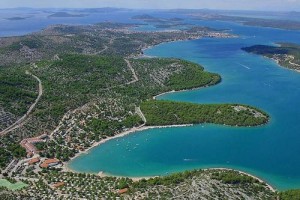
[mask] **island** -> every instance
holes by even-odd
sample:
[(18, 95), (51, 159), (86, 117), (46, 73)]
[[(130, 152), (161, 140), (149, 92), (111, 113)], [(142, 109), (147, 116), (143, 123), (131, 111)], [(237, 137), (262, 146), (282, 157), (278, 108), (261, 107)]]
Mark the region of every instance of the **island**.
[(154, 27), (159, 28), (168, 29), (177, 27), (182, 26), (187, 27), (191, 27), (192, 25), (188, 23), (183, 23), (184, 19), (180, 18), (169, 18), (171, 19), (163, 18), (158, 18), (147, 14), (143, 14), (141, 15), (137, 15), (132, 17), (132, 19), (136, 20), (140, 20), (148, 24), (152, 24)]
[(160, 22), (163, 20), (161, 19), (147, 14), (143, 14), (141, 15), (137, 15), (132, 17), (132, 19), (138, 20), (142, 20), (146, 22)]
[(279, 46), (258, 45), (256, 45), (249, 47), (245, 47), (241, 49), (247, 52), (256, 54), (261, 55), (274, 60), (280, 65), (287, 68), (298, 71), (299, 73), (300, 69), (300, 45), (287, 43), (280, 43)]
[(4, 18), (7, 20), (14, 21), (24, 20), (28, 18), (31, 18), (29, 17), (12, 17), (8, 18)]
[(203, 12), (198, 13), (195, 13), (189, 14), (195, 17), (195, 19), (202, 20), (211, 20), (228, 21), (240, 23), (244, 25), (253, 26), (266, 27), (273, 28), (277, 28), (289, 30), (300, 30), (300, 23), (299, 21), (284, 19), (270, 19), (254, 17), (234, 16), (223, 14), (218, 14), (207, 12)]
[(48, 18), (54, 18), (69, 17), (84, 17), (88, 15), (84, 14), (72, 14), (65, 12), (56, 12), (56, 13), (49, 15)]
[[(159, 126), (185, 124), (213, 123), (234, 126), (254, 126), (266, 124), (269, 119), (268, 114), (250, 106), (241, 104), (202, 105), (189, 103), (153, 100), (154, 97), (163, 93), (213, 86), (221, 82), (220, 75), (206, 71), (199, 64), (175, 58), (143, 58), (143, 49), (165, 42), (193, 39), (205, 37), (230, 38), (237, 36), (204, 27), (196, 27), (186, 30), (155, 32), (146, 32), (131, 30), (136, 24), (100, 23), (86, 26), (54, 25), (39, 32), (23, 36), (2, 38), (0, 46), (0, 78), (1, 83), (0, 108), (0, 151), (1, 155), (0, 162), (1, 173), (0, 180), (3, 184), (0, 195), (1, 199), (26, 199), (47, 197), (61, 199), (72, 199), (96, 197), (109, 199), (114, 198), (173, 198), (182, 199), (186, 194), (186, 198), (203, 196), (218, 197), (225, 199), (234, 196), (242, 196), (246, 198), (272, 198), (277, 196), (273, 188), (257, 178), (241, 172), (223, 169), (198, 170), (179, 173), (167, 176), (142, 178), (137, 180), (112, 176), (104, 177), (100, 174), (86, 174), (69, 171), (65, 167), (68, 161), (78, 155), (86, 152), (99, 143), (152, 126)], [(12, 190), (13, 183), (18, 183), (18, 190)], [(166, 116), (160, 113), (167, 112)], [(199, 191), (204, 187), (208, 189)]]

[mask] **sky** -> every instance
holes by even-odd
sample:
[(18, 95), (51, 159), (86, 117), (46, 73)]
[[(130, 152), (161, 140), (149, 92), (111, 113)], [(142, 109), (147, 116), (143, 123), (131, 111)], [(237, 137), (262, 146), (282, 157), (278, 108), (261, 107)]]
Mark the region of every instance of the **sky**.
[(300, 0), (0, 0), (0, 8), (28, 7), (39, 8), (94, 8), (107, 7), (130, 8), (138, 8), (161, 9), (171, 9), (186, 8), (201, 9), (205, 8), (210, 9), (241, 10), (258, 10), (291, 11), (300, 11)]

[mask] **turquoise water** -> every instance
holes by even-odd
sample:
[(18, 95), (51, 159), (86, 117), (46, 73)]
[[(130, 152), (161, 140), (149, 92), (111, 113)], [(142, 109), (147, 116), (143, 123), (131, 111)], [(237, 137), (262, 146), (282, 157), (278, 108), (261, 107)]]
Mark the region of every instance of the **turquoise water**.
[(270, 114), (271, 120), (268, 125), (254, 128), (238, 128), (206, 124), (191, 127), (156, 129), (148, 130), (110, 141), (92, 150), (86, 155), (81, 156), (72, 161), (69, 166), (73, 169), (83, 172), (96, 172), (103, 171), (111, 174), (130, 177), (139, 176), (166, 175), (170, 173), (189, 169), (213, 167), (227, 167), (246, 171), (262, 178), (280, 190), (295, 188), (300, 188), (300, 101), (300, 74), (281, 67), (269, 59), (243, 52), (239, 48), (255, 44), (270, 44), (281, 41), (300, 43), (300, 32), (243, 26), (234, 23), (198, 21), (194, 23), (203, 25), (207, 24), (220, 28), (230, 28), (233, 33), (241, 35), (241, 38), (229, 39), (204, 39), (192, 41), (177, 42), (160, 45), (146, 51), (147, 55), (163, 57), (173, 57), (182, 58), (202, 64), (206, 70), (219, 73), (222, 77), (222, 83), (213, 87), (191, 91), (168, 94), (159, 98), (164, 99), (201, 103), (241, 103), (256, 106), (264, 110)]

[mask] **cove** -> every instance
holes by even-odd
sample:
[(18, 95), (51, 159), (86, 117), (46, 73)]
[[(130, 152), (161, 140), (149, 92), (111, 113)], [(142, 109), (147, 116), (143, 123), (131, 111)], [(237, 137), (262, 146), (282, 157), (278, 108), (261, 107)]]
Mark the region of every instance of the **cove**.
[(263, 57), (242, 52), (239, 48), (256, 44), (272, 44), (276, 42), (289, 42), (300, 43), (300, 34), (296, 31), (287, 31), (276, 29), (252, 27), (225, 22), (217, 22), (195, 21), (200, 25), (209, 25), (221, 28), (230, 28), (234, 34), (239, 34), (240, 38), (226, 39), (203, 39), (191, 41), (177, 42), (162, 44), (145, 51), (145, 55), (163, 57), (174, 57), (192, 61), (203, 65), (207, 71), (219, 73), (222, 77), (222, 82), (216, 86), (189, 91), (168, 94), (158, 97), (162, 99), (199, 103), (240, 103), (255, 106), (269, 113), (271, 117), (270, 123), (264, 126), (252, 128), (240, 128), (206, 124), (189, 127), (154, 129), (143, 131), (110, 141), (92, 149), (89, 153), (78, 157), (69, 163), (68, 167), (76, 171), (96, 173), (102, 171), (106, 173), (119, 176), (140, 177), (159, 175), (164, 175), (185, 170), (214, 167), (227, 167), (248, 172), (263, 179), (279, 190), (295, 188), (300, 188), (300, 105), (300, 74), (296, 72), (280, 67), (274, 62)]

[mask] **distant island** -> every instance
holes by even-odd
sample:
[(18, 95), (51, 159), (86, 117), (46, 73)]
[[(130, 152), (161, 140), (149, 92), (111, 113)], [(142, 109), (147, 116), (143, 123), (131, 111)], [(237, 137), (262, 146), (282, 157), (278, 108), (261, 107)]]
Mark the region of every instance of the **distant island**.
[(88, 15), (86, 14), (72, 14), (65, 12), (58, 12), (53, 14), (52, 14), (47, 17), (50, 18), (56, 18), (71, 17), (84, 17)]
[(171, 18), (168, 20), (173, 21), (183, 21), (185, 19), (179, 18)]
[(241, 49), (247, 52), (265, 56), (274, 60), (279, 64), (284, 67), (300, 72), (300, 45), (287, 43), (280, 43), (279, 46), (258, 45), (247, 47)]
[(137, 15), (132, 17), (132, 19), (140, 20), (149, 21), (160, 21), (160, 18), (155, 17), (147, 14), (143, 14), (141, 15)]
[(132, 19), (139, 20), (141, 20), (148, 23), (153, 23), (153, 26), (157, 28), (162, 28), (166, 29), (167, 28), (171, 28), (181, 26), (189, 26), (191, 25), (183, 22), (181, 22), (185, 19), (179, 18), (172, 18), (168, 19), (164, 18), (158, 18), (147, 14), (143, 14), (141, 15), (137, 15), (132, 17)]
[(203, 20), (211, 20), (230, 21), (240, 23), (244, 25), (255, 26), (265, 27), (276, 28), (291, 30), (300, 30), (300, 23), (299, 21), (272, 19), (257, 18), (251, 17), (231, 16), (227, 15), (215, 14), (200, 13), (195, 13), (190, 15), (194, 16), (196, 19)]
[(5, 18), (6, 20), (15, 21), (24, 20), (30, 17), (11, 17), (9, 18)]

